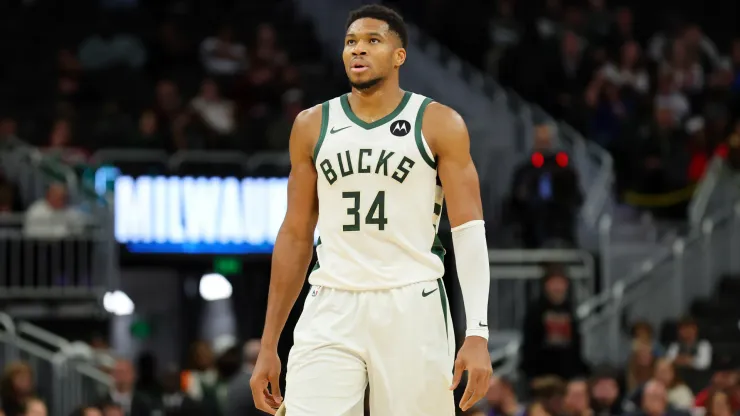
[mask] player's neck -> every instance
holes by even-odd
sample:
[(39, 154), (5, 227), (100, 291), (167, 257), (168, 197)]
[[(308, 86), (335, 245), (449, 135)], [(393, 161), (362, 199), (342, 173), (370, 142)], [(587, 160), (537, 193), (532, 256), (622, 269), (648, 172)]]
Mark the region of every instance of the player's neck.
[(359, 90), (354, 87), (348, 99), (353, 112), (359, 117), (368, 121), (373, 121), (383, 117), (395, 110), (402, 100), (405, 92), (396, 84), (390, 85), (381, 84), (375, 87), (365, 90)]

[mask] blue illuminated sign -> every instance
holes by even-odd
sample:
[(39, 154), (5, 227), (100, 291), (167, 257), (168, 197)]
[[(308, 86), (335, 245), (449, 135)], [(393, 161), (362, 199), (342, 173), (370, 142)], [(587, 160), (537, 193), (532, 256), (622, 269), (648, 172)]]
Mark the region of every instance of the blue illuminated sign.
[(130, 252), (139, 253), (229, 254), (271, 253), (287, 208), (287, 178), (226, 178), (145, 176), (141, 177), (120, 176), (115, 179), (114, 196), (116, 240), (127, 247)]

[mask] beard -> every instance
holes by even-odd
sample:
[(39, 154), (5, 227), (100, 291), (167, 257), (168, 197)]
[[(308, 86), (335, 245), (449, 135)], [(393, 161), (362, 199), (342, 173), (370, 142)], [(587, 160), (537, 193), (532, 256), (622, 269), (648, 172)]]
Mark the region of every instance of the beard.
[(370, 89), (376, 86), (382, 81), (383, 81), (383, 78), (379, 77), (363, 82), (354, 82), (350, 80), (350, 83), (352, 87), (360, 91), (365, 91)]

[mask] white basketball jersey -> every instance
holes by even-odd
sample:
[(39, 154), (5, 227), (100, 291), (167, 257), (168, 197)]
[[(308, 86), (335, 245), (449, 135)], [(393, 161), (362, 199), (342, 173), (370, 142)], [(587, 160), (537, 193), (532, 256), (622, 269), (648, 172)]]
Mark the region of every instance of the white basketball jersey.
[(322, 104), (321, 134), (314, 151), (314, 161), (318, 173), (317, 188), (319, 204), (318, 228), (320, 237), (317, 249), (318, 262), (309, 278), (310, 284), (348, 290), (370, 290), (387, 289), (440, 278), (444, 272), (443, 260), (444, 250), (436, 235), (443, 202), (443, 193), (437, 176), (436, 163), (421, 131), (424, 111), (431, 99), (407, 91), (399, 105), (390, 115), (372, 123), (364, 122), (353, 113), (346, 94)]

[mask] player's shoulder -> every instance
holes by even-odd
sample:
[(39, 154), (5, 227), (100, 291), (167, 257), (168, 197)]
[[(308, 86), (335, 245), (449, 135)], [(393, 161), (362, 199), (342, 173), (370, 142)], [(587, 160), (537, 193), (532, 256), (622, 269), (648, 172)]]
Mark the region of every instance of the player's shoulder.
[(303, 110), (297, 115), (293, 123), (291, 138), (291, 149), (302, 149), (299, 151), (309, 154), (313, 154), (313, 150), (320, 138), (323, 126), (322, 116), (324, 109), (324, 104), (319, 104)]
[(450, 107), (432, 100), (425, 108), (422, 121), (422, 130), (424, 137), (431, 141), (446, 140), (453, 140), (459, 137), (467, 137), (467, 128), (464, 120), (460, 114)]

